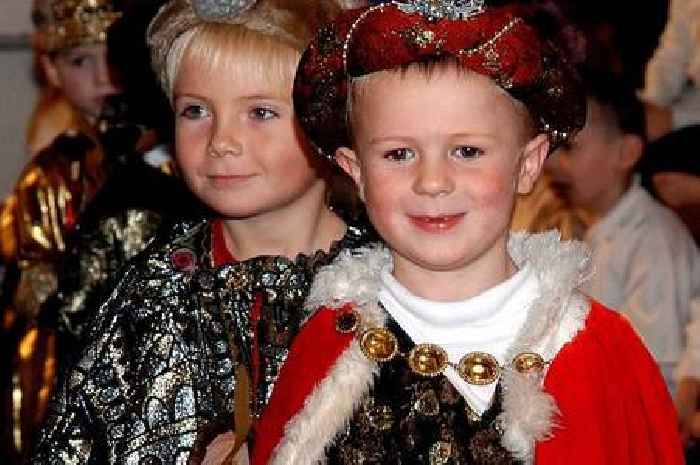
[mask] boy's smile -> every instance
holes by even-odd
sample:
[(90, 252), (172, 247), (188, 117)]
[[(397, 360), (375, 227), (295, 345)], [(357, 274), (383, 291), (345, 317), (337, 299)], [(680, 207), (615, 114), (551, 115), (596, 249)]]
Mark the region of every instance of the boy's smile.
[[(523, 109), (487, 78), (450, 68), (436, 69), (430, 77), (420, 70), (411, 69), (405, 73), (379, 73), (357, 84), (352, 118), (356, 150), (339, 149), (338, 161), (355, 179), (366, 204), (370, 220), (392, 249), (394, 256), (394, 273), (399, 281), (423, 297), (444, 299), (451, 294), (428, 282), (427, 276), (440, 276), (442, 282), (455, 282), (449, 275), (463, 283), (479, 283), (484, 289), (501, 281), (510, 264), (506, 244), (515, 195), (529, 191), (538, 175), (546, 150), (546, 138), (540, 137), (530, 140)], [(483, 289), (472, 289), (466, 284), (457, 293), (476, 293)], [(425, 289), (416, 289), (410, 279), (424, 281)], [(532, 157), (533, 148), (541, 145), (544, 151)]]
[(438, 215), (434, 216), (426, 215), (409, 215), (409, 220), (418, 228), (430, 233), (444, 233), (456, 227), (465, 217), (465, 213), (458, 213), (460, 214)]

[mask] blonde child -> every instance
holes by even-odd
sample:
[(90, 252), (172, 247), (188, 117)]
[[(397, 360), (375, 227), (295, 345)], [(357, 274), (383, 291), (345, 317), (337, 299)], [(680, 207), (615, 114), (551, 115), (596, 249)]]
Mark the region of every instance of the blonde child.
[(509, 235), (514, 196), (531, 190), (549, 150), (569, 139), (582, 127), (585, 115), (584, 96), (562, 57), (516, 7), (487, 8), (482, 2), (417, 1), (389, 2), (351, 12), (322, 28), (303, 56), (295, 83), (295, 105), (309, 137), (355, 179), (370, 219), (388, 246), (350, 250), (316, 276), (306, 307), (316, 310), (295, 339), (269, 403), (253, 431), (252, 464), (327, 464), (525, 464), (681, 464), (682, 455), (673, 408), (656, 365), (626, 320), (575, 290), (587, 277), (588, 251), (580, 242), (560, 242), (557, 234)]
[(315, 271), (335, 257), (340, 250), (364, 243), (368, 234), (362, 227), (344, 222), (328, 203), (332, 168), (314, 156), (299, 129), (291, 101), (292, 80), (302, 49), (317, 24), (329, 18), (337, 9), (332, 2), (271, 0), (225, 2), (174, 0), (165, 5), (152, 22), (148, 36), (154, 64), (175, 111), (176, 158), (188, 187), (213, 212), (213, 220), (178, 223), (135, 259), (97, 315), (88, 334), (89, 343), (79, 362), (63, 381), (34, 457), (34, 463), (200, 463), (206, 443), (218, 432), (234, 428), (244, 438), (247, 426), (265, 405), (289, 345), (303, 318), (302, 304)]

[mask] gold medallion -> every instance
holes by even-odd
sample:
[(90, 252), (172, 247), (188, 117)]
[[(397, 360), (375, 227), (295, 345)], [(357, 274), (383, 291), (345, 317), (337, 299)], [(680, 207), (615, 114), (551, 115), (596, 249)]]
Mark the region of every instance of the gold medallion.
[(407, 358), (408, 365), (414, 372), (423, 376), (434, 377), (441, 373), (448, 364), (448, 356), (445, 350), (437, 345), (424, 343), (415, 346), (410, 352)]
[(385, 362), (391, 360), (396, 354), (398, 350), (398, 342), (394, 334), (384, 328), (373, 328), (364, 332), (360, 339), (360, 346), (364, 355), (375, 362)]
[(538, 354), (529, 352), (525, 352), (517, 355), (513, 360), (513, 366), (519, 373), (524, 374), (535, 372), (543, 372), (545, 365), (545, 360)]
[(472, 352), (465, 355), (460, 361), (457, 370), (461, 377), (470, 384), (477, 385), (487, 385), (493, 383), (498, 377), (500, 373), (500, 368), (497, 359), (489, 354), (481, 352)]

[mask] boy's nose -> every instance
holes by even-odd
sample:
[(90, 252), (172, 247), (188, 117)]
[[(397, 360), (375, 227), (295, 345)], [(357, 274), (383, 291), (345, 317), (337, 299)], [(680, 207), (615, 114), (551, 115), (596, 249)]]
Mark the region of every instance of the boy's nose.
[(117, 80), (113, 74), (106, 57), (101, 57), (96, 63), (94, 80), (96, 84), (103, 92), (106, 95), (117, 93), (121, 89), (117, 83)]
[(237, 135), (237, 131), (230, 125), (219, 121), (215, 121), (212, 136), (209, 144), (208, 151), (209, 155), (215, 157), (238, 156), (242, 154), (242, 143)]
[(434, 161), (428, 160), (421, 163), (421, 165), (418, 169), (418, 174), (415, 179), (413, 188), (416, 193), (420, 195), (435, 196), (447, 195), (455, 190), (454, 180), (450, 172), (450, 168), (444, 160), (440, 160)]

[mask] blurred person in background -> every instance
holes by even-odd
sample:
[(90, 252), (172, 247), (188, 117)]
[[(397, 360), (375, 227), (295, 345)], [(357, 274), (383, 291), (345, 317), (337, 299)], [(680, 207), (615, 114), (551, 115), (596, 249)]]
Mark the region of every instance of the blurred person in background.
[[(57, 9), (55, 0), (34, 0), (32, 7), (32, 21), (35, 27), (32, 37), (32, 44), (34, 52), (34, 76), (38, 89), (38, 98), (27, 128), (27, 152), (32, 157), (50, 145), (56, 137), (67, 131), (83, 131), (94, 126), (103, 102), (106, 97), (115, 93), (116, 89), (108, 74), (104, 44), (91, 41), (76, 43), (72, 47), (67, 37), (78, 31), (73, 28), (61, 38), (58, 25), (69, 12)], [(112, 18), (104, 17), (105, 24), (99, 25), (94, 34), (100, 34), (100, 29), (105, 29)]]
[(696, 243), (700, 244), (700, 156), (697, 152), (698, 134), (691, 130), (680, 130), (666, 136), (648, 147), (640, 165), (640, 170), (642, 177), (642, 185), (648, 189), (653, 195), (677, 213), (686, 224), (695, 238)]
[(628, 317), (657, 361), (670, 391), (673, 395), (682, 425), (688, 425), (694, 415), (700, 377), (700, 253), (687, 228), (676, 214), (656, 200), (643, 188), (637, 171), (645, 142), (643, 107), (629, 87), (605, 75), (590, 72), (587, 77), (589, 110), (586, 125), (572, 143), (557, 150), (545, 164), (555, 190), (573, 207), (578, 209), (587, 228), (584, 238), (593, 250), (593, 262), (597, 271), (584, 290), (607, 305), (618, 309)]
[(176, 173), (172, 157), (173, 129), (173, 116), (169, 101), (162, 91), (151, 66), (150, 53), (145, 40), (148, 25), (165, 0), (133, 0), (123, 5), (123, 15), (110, 27), (107, 41), (109, 62), (119, 77), (123, 92), (107, 100), (99, 124), (100, 141), (104, 150), (106, 179), (104, 185), (87, 206), (68, 241), (67, 248), (58, 265), (58, 289), (42, 306), (41, 315), (43, 324), (57, 329), (57, 354), (58, 372), (64, 371), (80, 353), (84, 342), (84, 334), (120, 269), (132, 258), (146, 248), (162, 226), (178, 221), (199, 218), (206, 212)]
[(10, 463), (20, 460), (28, 450), (35, 430), (43, 416), (53, 383), (55, 364), (52, 332), (39, 327), (37, 319), (41, 305), (56, 288), (56, 262), (65, 250), (67, 237), (77, 224), (78, 217), (104, 182), (103, 153), (97, 137), (96, 123), (106, 98), (118, 92), (118, 88), (107, 63), (105, 42), (108, 28), (121, 15), (112, 0), (49, 0), (36, 3), (32, 16), (38, 29), (34, 38), (38, 63), (46, 81), (47, 91), (60, 96), (70, 107), (70, 120), (65, 126), (57, 125), (54, 139), (50, 130), (44, 138), (49, 145), (39, 151), (25, 167), (10, 196), (5, 200), (0, 211), (0, 240), (7, 277), (4, 282), (0, 355), (1, 376), (0, 385), (2, 432), (0, 439), (0, 455)]
[[(689, 229), (697, 244), (700, 244), (700, 157), (689, 150), (679, 150), (679, 147), (690, 147), (697, 144), (695, 132), (688, 130), (680, 130), (667, 135), (648, 147), (640, 164), (640, 169), (642, 184), (660, 201), (676, 212)], [(684, 414), (681, 418), (681, 432), (688, 445), (687, 464), (700, 463), (700, 380), (696, 377), (692, 380), (688, 380), (681, 386), (682, 392), (679, 391), (679, 399), (683, 399), (683, 404), (678, 407)]]
[(648, 135), (651, 143), (671, 132), (686, 128), (692, 128), (696, 139), (700, 136), (698, 128), (700, 124), (700, 74), (700, 0), (671, 0), (668, 13), (668, 19), (657, 48), (647, 64), (644, 79), (644, 87), (639, 95), (646, 104), (646, 121)]

